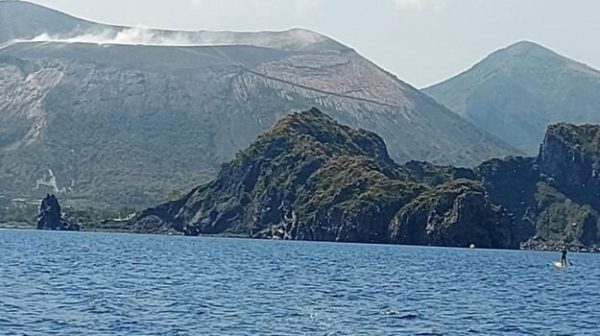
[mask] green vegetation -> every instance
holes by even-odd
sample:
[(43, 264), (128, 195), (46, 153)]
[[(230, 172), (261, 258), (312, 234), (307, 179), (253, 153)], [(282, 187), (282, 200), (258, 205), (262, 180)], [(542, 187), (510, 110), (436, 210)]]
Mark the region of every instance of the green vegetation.
[(511, 157), (487, 161), (475, 169), (458, 168), (414, 161), (398, 166), (388, 156), (382, 139), (372, 133), (343, 126), (316, 109), (287, 116), (258, 138), (254, 144), (237, 154), (234, 160), (224, 165), (214, 181), (196, 189), (181, 199), (142, 212), (131, 224), (145, 232), (166, 232), (169, 228), (187, 234), (229, 234), (267, 238), (469, 246), (515, 248), (522, 244), (524, 248), (555, 249), (564, 241), (574, 248), (592, 247), (600, 242), (598, 208), (600, 210), (599, 175), (593, 173), (598, 165), (598, 155), (593, 155), (600, 127), (561, 125), (551, 126), (539, 158)]
[(568, 244), (590, 244), (598, 240), (588, 236), (591, 232), (600, 228), (600, 217), (597, 211), (590, 206), (578, 204), (545, 183), (539, 183), (538, 193), (536, 194), (536, 198), (542, 211), (537, 218), (537, 236), (544, 240), (551, 241), (564, 242)]
[[(550, 127), (538, 158), (513, 157), (490, 160), (474, 170), (414, 161), (398, 166), (388, 155), (383, 140), (373, 133), (341, 125), (317, 109), (286, 116), (228, 163), (223, 165), (216, 179), (184, 195), (181, 188), (173, 187), (165, 196), (170, 202), (141, 212), (131, 221), (129, 216), (137, 212), (135, 208), (89, 207), (76, 198), (64, 203), (65, 219), (81, 224), (83, 230), (98, 230), (184, 234), (220, 234), (268, 238), (463, 246), (497, 247), (514, 248), (521, 242), (525, 248), (554, 249), (565, 243), (574, 248), (594, 247), (600, 242), (600, 176), (594, 173), (599, 165), (598, 146), (600, 126), (554, 125)], [(25, 201), (7, 203), (4, 197), (3, 221), (28, 225), (35, 223), (36, 205)]]
[[(236, 155), (235, 159), (224, 165), (214, 181), (196, 190), (179, 201), (168, 203), (142, 213), (134, 222), (135, 226), (160, 231), (167, 225), (189, 234), (234, 234), (268, 238), (296, 239), (384, 243), (401, 241), (390, 236), (390, 223), (402, 208), (408, 215), (407, 220), (424, 229), (425, 225), (435, 227), (431, 232), (444, 237), (432, 239), (426, 234), (411, 243), (422, 244), (430, 241), (452, 246), (463, 243), (456, 230), (470, 230), (475, 233), (465, 237), (483, 246), (498, 247), (514, 247), (503, 213), (484, 200), (485, 193), (478, 181), (451, 182), (464, 177), (476, 178), (472, 170), (438, 166), (415, 162), (402, 166), (395, 164), (388, 155), (383, 140), (373, 133), (354, 129), (341, 125), (322, 112), (313, 109), (305, 112), (288, 115), (257, 139), (253, 145)], [(429, 207), (439, 204), (453, 208), (447, 199), (451, 193), (458, 203), (453, 215), (442, 220), (426, 223), (414, 209), (418, 209), (420, 202), (426, 202)], [(478, 229), (480, 224), (486, 225), (495, 220), (502, 222), (499, 230), (508, 230), (497, 238), (489, 238), (490, 232), (500, 232), (486, 228)], [(468, 218), (468, 222), (454, 221), (453, 217)], [(484, 219), (489, 214), (492, 220)]]
[(547, 132), (547, 136), (552, 136), (558, 141), (564, 144), (568, 144), (569, 148), (577, 152), (582, 152), (587, 155), (597, 156), (600, 151), (600, 128), (596, 125), (576, 125), (565, 123), (557, 123), (559, 124), (549, 125)]
[[(132, 231), (128, 222), (131, 217), (136, 212), (136, 208), (125, 207), (115, 210), (109, 208), (77, 207), (70, 205), (65, 205), (62, 210), (65, 218), (72, 222), (80, 224), (83, 231)], [(0, 227), (35, 228), (37, 221), (37, 216), (39, 209), (39, 202), (29, 201), (17, 199), (8, 201), (0, 197)]]
[(67, 207), (63, 210), (65, 213), (65, 218), (81, 225), (81, 231), (99, 231), (122, 232), (130, 232), (131, 228), (128, 222), (136, 212), (136, 209), (126, 207), (122, 208), (117, 211), (112, 211), (104, 209), (91, 208), (83, 209), (75, 209)]
[[(187, 203), (199, 204), (200, 213), (195, 215), (200, 223), (206, 215), (208, 224), (212, 211), (217, 210), (223, 217), (215, 219), (213, 223), (207, 226), (200, 225), (199, 232), (215, 233), (222, 230), (237, 232), (271, 232), (272, 227), (280, 226), (286, 212), (297, 214), (298, 226), (294, 228), (293, 235), (312, 235), (315, 230), (319, 231), (324, 215), (353, 218), (369, 212), (377, 219), (382, 212), (391, 218), (396, 207), (423, 189), (400, 170), (388, 156), (382, 139), (372, 133), (343, 126), (314, 108), (307, 112), (292, 114), (284, 118), (247, 149), (239, 153), (233, 161), (223, 167), (216, 180), (190, 197)], [(340, 239), (344, 232), (327, 232), (327, 239)], [(372, 234), (385, 235), (381, 230)]]
[(20, 227), (35, 227), (37, 210), (40, 204), (33, 204), (24, 200), (8, 200), (5, 198), (0, 198), (0, 226), (7, 226), (11, 227), (15, 226)]

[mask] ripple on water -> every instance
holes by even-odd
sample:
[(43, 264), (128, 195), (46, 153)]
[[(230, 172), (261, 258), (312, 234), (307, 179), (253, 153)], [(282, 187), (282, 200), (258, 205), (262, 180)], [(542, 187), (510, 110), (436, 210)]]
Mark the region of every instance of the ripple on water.
[(0, 231), (0, 328), (6, 335), (232, 335), (393, 335), (397, 334), (418, 335), (600, 335), (600, 287), (600, 255), (572, 254), (578, 268), (558, 271), (549, 264), (557, 255), (548, 253), (297, 242), (287, 242), (130, 235), (22, 231)]

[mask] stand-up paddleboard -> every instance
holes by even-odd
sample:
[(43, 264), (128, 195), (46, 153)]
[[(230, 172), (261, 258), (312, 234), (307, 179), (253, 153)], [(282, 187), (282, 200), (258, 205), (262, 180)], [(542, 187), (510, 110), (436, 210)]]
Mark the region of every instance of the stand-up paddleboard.
[(564, 265), (559, 261), (554, 261), (553, 264), (556, 268), (565, 268), (569, 267), (569, 263), (568, 262)]

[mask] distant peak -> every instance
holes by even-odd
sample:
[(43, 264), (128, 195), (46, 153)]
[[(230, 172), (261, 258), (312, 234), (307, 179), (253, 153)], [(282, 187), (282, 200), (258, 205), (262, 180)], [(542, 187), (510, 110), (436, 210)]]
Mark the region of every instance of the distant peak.
[(514, 66), (518, 68), (527, 67), (534, 68), (547, 69), (551, 68), (558, 69), (562, 69), (567, 66), (569, 69), (596, 75), (600, 74), (598, 71), (580, 62), (574, 60), (562, 55), (547, 47), (530, 41), (521, 41), (510, 45), (493, 53), (481, 63), (486, 64), (491, 64), (496, 67)]
[(522, 40), (514, 43), (507, 47), (508, 49), (515, 48), (523, 48), (521, 49), (530, 48), (546, 48), (539, 44), (531, 41), (526, 40)]
[(539, 67), (544, 68), (550, 65), (558, 67), (563, 66), (566, 62), (570, 60), (548, 48), (539, 44), (529, 41), (520, 41), (498, 50), (492, 53), (482, 61), (472, 68), (477, 68), (482, 67), (487, 68), (498, 69), (531, 67)]
[(510, 45), (502, 50), (507, 51), (518, 52), (522, 53), (523, 52), (533, 52), (531, 51), (545, 52), (557, 55), (554, 51), (546, 47), (534, 42), (523, 40)]

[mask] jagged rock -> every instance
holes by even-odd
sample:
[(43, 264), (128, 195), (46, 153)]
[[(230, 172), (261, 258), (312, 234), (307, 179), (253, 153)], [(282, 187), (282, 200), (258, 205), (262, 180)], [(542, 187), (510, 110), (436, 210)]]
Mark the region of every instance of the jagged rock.
[(247, 149), (239, 153), (233, 161), (223, 166), (218, 176), (213, 182), (197, 188), (181, 199), (144, 211), (131, 223), (136, 230), (155, 232), (170, 230), (189, 235), (208, 234), (230, 234), (259, 238), (391, 243), (469, 247), (472, 243), (479, 247), (555, 249), (565, 243), (573, 249), (593, 251), (600, 241), (600, 199), (598, 192), (596, 168), (600, 153), (600, 126), (577, 126), (562, 124), (551, 126), (537, 158), (511, 157), (487, 161), (475, 169), (458, 168), (414, 161), (401, 165), (395, 164), (388, 155), (383, 141), (376, 134), (343, 126), (316, 109), (285, 117)]
[(542, 173), (552, 186), (557, 186), (567, 196), (581, 203), (588, 203), (596, 209), (600, 209), (600, 127), (596, 125), (584, 125), (578, 126), (562, 123), (549, 126), (538, 156), (537, 162)]
[(391, 242), (404, 244), (419, 245), (454, 246), (469, 247), (472, 243), (479, 247), (492, 248), (518, 248), (518, 241), (513, 238), (513, 224), (510, 218), (502, 207), (493, 204), (488, 200), (485, 190), (478, 182), (467, 180), (457, 180), (442, 185), (421, 195), (401, 209), (390, 224)]
[(510, 157), (503, 159), (495, 159), (485, 162), (476, 169), (478, 177), (489, 196), (491, 202), (502, 206), (508, 210), (510, 215), (514, 222), (517, 241), (525, 241), (534, 235), (536, 231), (536, 220), (537, 206), (536, 195), (540, 178), (539, 171), (534, 158)]
[[(247, 149), (239, 153), (233, 161), (223, 166), (217, 178), (212, 182), (196, 189), (179, 201), (168, 203), (141, 213), (132, 223), (136, 227), (164, 228), (169, 226), (186, 234), (235, 234), (258, 238), (315, 240), (381, 243), (400, 242), (390, 238), (390, 223), (401, 208), (422, 194), (428, 195), (436, 202), (445, 202), (440, 194), (428, 191), (437, 184), (464, 176), (475, 177), (474, 171), (435, 166), (423, 163), (412, 163), (406, 166), (399, 166), (390, 159), (382, 139), (372, 133), (343, 126), (316, 109), (285, 117)], [(480, 246), (513, 247), (519, 243), (511, 240), (510, 226), (506, 221), (500, 208), (485, 201), (481, 187), (473, 187), (471, 193), (464, 192), (456, 197), (456, 211), (448, 223), (457, 223), (450, 230), (436, 229), (434, 240), (417, 242), (458, 246), (464, 241), (458, 236), (472, 229), (488, 232), (492, 235), (496, 233), (493, 221), (497, 219), (500, 233), (504, 236), (472, 239), (472, 234), (464, 237)], [(424, 219), (414, 225), (428, 225)], [(487, 215), (495, 217), (491, 219), (481, 219)]]
[(548, 250), (554, 250), (565, 244), (574, 248), (579, 246), (583, 249), (592, 250), (600, 241), (600, 180), (597, 169), (600, 165), (600, 125), (574, 125), (562, 123), (549, 126), (537, 158), (509, 158), (502, 160), (491, 160), (478, 167), (477, 172), (490, 196), (491, 201), (508, 209), (514, 221), (519, 241), (523, 243), (521, 248)]
[(382, 139), (372, 133), (343, 126), (315, 108), (309, 111), (286, 116), (247, 149), (239, 153), (233, 161), (224, 165), (216, 179), (211, 183), (198, 188), (179, 201), (170, 203), (143, 212), (134, 222), (137, 227), (144, 226), (161, 227), (169, 225), (186, 234), (237, 234), (265, 238), (376, 242), (385, 242), (387, 235), (387, 224), (399, 207), (425, 188), (407, 175), (390, 159)]
[(61, 208), (55, 195), (48, 194), (42, 201), (40, 207), (38, 217), (37, 228), (40, 230), (58, 230), (79, 231), (80, 227), (78, 224), (70, 222), (62, 218)]

